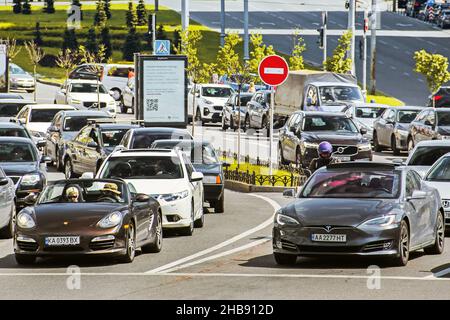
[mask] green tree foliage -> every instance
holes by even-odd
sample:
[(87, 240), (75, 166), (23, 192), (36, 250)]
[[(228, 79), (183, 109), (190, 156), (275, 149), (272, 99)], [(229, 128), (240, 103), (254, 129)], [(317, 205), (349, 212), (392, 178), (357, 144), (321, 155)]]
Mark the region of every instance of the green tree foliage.
[(133, 2), (130, 1), (128, 4), (128, 10), (126, 13), (126, 24), (128, 28), (136, 28), (137, 24), (137, 15), (136, 10), (134, 7)]
[(92, 27), (88, 30), (87, 39), (86, 37), (85, 47), (89, 52), (94, 53), (98, 52), (98, 44), (96, 32), (94, 27)]
[(111, 42), (111, 37), (110, 32), (108, 27), (104, 27), (101, 31), (100, 36), (100, 40), (102, 44), (104, 47), (104, 52), (105, 60), (109, 60), (112, 56), (113, 50)]
[(156, 31), (156, 39), (159, 40), (166, 40), (168, 39), (166, 31), (165, 32), (163, 24), (159, 24)]
[(290, 70), (294, 71), (297, 70), (303, 70), (304, 68), (304, 64), (303, 53), (304, 53), (306, 49), (306, 45), (303, 38), (298, 35), (298, 33), (294, 33), (294, 46), (291, 55), (289, 59)]
[(66, 49), (77, 50), (78, 46), (78, 43), (77, 38), (75, 33), (75, 29), (70, 29), (66, 28), (63, 35), (63, 41), (62, 50), (65, 51)]
[(352, 66), (352, 62), (351, 58), (347, 58), (346, 56), (351, 44), (351, 39), (352, 35), (351, 31), (347, 31), (339, 38), (337, 47), (335, 49), (332, 56), (327, 58), (325, 62), (325, 69), (328, 71), (338, 73), (347, 73), (351, 71)]
[(104, 4), (105, 12), (106, 15), (108, 20), (111, 19), (112, 16), (111, 11), (111, 7), (110, 0), (104, 0)]
[[(250, 41), (252, 49), (250, 53), (249, 68), (250, 72), (257, 75), (258, 71), (259, 64), (263, 58), (270, 55), (274, 55), (275, 53), (272, 45), (268, 46), (263, 42), (263, 38), (262, 34), (255, 33), (250, 36)], [(252, 80), (257, 80), (256, 78)]]
[(138, 4), (136, 8), (137, 20), (138, 25), (141, 26), (145, 26), (147, 23), (147, 13), (144, 0), (139, 0)]
[(429, 53), (424, 50), (421, 50), (414, 53), (415, 66), (414, 71), (419, 73), (423, 75), (426, 79), (427, 84), (429, 89), (432, 94), (436, 93), (441, 86), (445, 83), (450, 80), (450, 73), (448, 70), (449, 65), (448, 58), (443, 56), (439, 54), (435, 54)]
[(131, 27), (125, 39), (122, 50), (123, 55), (123, 59), (127, 61), (133, 61), (134, 59), (134, 53), (140, 52), (141, 48), (141, 40), (139, 34), (137, 34), (136, 29), (135, 27)]
[(13, 3), (14, 3), (13, 8), (13, 12), (16, 14), (21, 13), (22, 9), (22, 5), (21, 0), (14, 0)]
[(45, 1), (46, 3), (43, 10), (46, 13), (51, 14), (55, 13), (54, 2), (54, 0), (47, 0)]
[(34, 37), (34, 43), (38, 46), (42, 46), (43, 44), (42, 34), (40, 30), (40, 23), (36, 21), (35, 30), (33, 33)]
[(57, 56), (56, 62), (57, 66), (65, 70), (65, 78), (67, 81), (69, 74), (70, 70), (72, 70), (77, 64), (77, 52), (70, 49), (65, 49), (67, 50), (60, 50)]
[(237, 33), (230, 33), (225, 36), (224, 42), (224, 46), (219, 48), (216, 61), (217, 67), (217, 71), (219, 75), (230, 75), (234, 73), (236, 66), (240, 65), (239, 55), (236, 51), (236, 47), (242, 42), (242, 40)]
[(180, 33), (181, 43), (179, 47), (175, 48), (175, 53), (179, 55), (186, 55), (188, 62), (186, 71), (189, 77), (194, 83), (198, 83), (200, 75), (202, 68), (200, 61), (198, 57), (198, 46), (199, 42), (202, 38), (202, 33), (198, 30), (194, 30), (190, 29), (188, 30), (184, 30)]
[(29, 2), (29, 0), (25, 0), (22, 6), (22, 14), (29, 14), (33, 13), (31, 11), (31, 6)]
[(102, 28), (105, 26), (108, 18), (105, 10), (105, 2), (102, 0), (98, 0), (97, 3), (96, 12), (94, 18), (94, 25), (99, 27)]

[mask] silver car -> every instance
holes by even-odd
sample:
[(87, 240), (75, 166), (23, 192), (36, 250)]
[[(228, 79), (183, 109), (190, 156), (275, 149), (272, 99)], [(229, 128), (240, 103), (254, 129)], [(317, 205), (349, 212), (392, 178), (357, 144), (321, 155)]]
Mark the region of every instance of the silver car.
[(35, 82), (33, 77), (27, 72), (17, 65), (13, 63), (12, 62), (9, 66), (9, 73), (10, 89), (23, 89), (27, 91), (28, 92), (34, 92), (35, 90)]
[(359, 129), (365, 128), (368, 132), (363, 136), (370, 141), (374, 140), (373, 139), (373, 126), (375, 121), (389, 106), (380, 104), (373, 103), (365, 103), (348, 106), (343, 112), (353, 119), (355, 123)]
[(6, 176), (2, 168), (0, 168), (0, 238), (11, 238), (14, 230), (15, 208), (15, 204), (14, 200), (15, 196), (15, 187), (13, 182), (10, 178)]

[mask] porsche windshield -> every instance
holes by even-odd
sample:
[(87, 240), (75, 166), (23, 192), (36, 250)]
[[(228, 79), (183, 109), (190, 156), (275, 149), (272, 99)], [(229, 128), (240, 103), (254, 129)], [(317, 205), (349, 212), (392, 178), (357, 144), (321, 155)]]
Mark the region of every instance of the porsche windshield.
[(400, 175), (391, 171), (364, 171), (352, 170), (352, 172), (336, 171), (329, 171), (317, 172), (308, 183), (303, 190), (302, 195), (303, 198), (397, 198), (400, 188)]

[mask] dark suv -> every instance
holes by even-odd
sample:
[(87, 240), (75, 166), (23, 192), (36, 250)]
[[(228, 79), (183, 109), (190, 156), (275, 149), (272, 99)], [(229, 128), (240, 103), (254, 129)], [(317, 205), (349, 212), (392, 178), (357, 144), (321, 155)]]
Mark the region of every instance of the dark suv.
[(368, 133), (364, 127), (360, 131), (353, 120), (341, 113), (331, 113), (311, 111), (299, 111), (294, 113), (280, 130), (279, 135), (278, 156), (280, 164), (295, 163), (304, 167), (309, 166), (311, 160), (318, 157), (317, 149), (319, 144), (324, 141), (330, 142), (333, 146), (334, 156), (339, 158), (344, 161), (362, 160), (360, 159), (372, 160), (372, 150), (370, 142), (361, 135)]
[(412, 150), (417, 143), (428, 140), (445, 140), (450, 139), (450, 108), (427, 108), (419, 113), (410, 126), (408, 138), (408, 150)]
[(428, 107), (443, 108), (441, 107), (450, 108), (450, 86), (443, 86), (433, 95), (429, 96)]

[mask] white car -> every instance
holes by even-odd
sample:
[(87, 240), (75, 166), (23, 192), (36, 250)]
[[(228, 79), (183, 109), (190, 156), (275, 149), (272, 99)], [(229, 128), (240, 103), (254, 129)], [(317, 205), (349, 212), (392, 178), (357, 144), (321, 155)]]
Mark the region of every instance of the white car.
[(202, 121), (202, 123), (213, 122), (213, 123), (222, 122), (222, 112), (226, 102), (234, 91), (229, 85), (217, 84), (198, 84), (196, 87), (196, 91), (194, 94), (194, 87), (189, 91), (188, 98), (188, 117), (193, 120), (194, 114), (193, 98), (195, 93), (195, 108), (196, 112), (195, 115), (196, 121)]
[[(97, 178), (122, 178), (135, 189), (137, 193), (144, 193), (152, 196), (159, 201), (163, 216), (163, 228), (168, 229), (177, 229), (182, 235), (192, 235), (195, 227), (202, 227), (204, 223), (203, 204), (204, 204), (203, 173), (196, 172), (188, 158), (180, 150), (150, 149), (148, 150), (123, 150), (114, 152), (104, 161), (97, 174)], [(92, 177), (92, 173), (85, 174), (81, 178)]]
[(372, 141), (373, 137), (373, 129), (374, 123), (377, 118), (381, 116), (385, 109), (390, 108), (386, 105), (373, 103), (363, 103), (361, 104), (351, 105), (344, 110), (344, 114), (345, 113), (354, 120), (355, 124), (357, 124), (359, 129), (366, 128), (367, 132), (368, 133), (363, 136), (371, 141)]
[(128, 81), (122, 92), (121, 111), (121, 113), (127, 113), (129, 108), (130, 110), (131, 108), (132, 113), (134, 112), (135, 94), (134, 85), (135, 87), (135, 78), (133, 77), (128, 80)]
[[(101, 82), (98, 85), (96, 80), (68, 80), (64, 82), (55, 95), (54, 103), (61, 104), (66, 103), (76, 107), (81, 110), (86, 109), (104, 111), (108, 112), (112, 116), (116, 116), (116, 107), (117, 105), (115, 100)], [(99, 102), (101, 106), (97, 106)], [(97, 91), (97, 84), (98, 86), (98, 94)]]
[(444, 208), (445, 216), (445, 224), (448, 231), (450, 228), (450, 153), (447, 153), (435, 162), (426, 175), (424, 179), (426, 184), (437, 189), (439, 193), (442, 200), (442, 207)]
[(422, 141), (417, 144), (414, 149), (410, 152), (405, 164), (405, 165), (410, 166), (419, 173), (423, 177), (434, 163), (442, 156), (450, 152), (450, 140), (429, 140), (425, 141)]
[(76, 108), (72, 106), (63, 104), (32, 104), (30, 105), (25, 105), (17, 115), (14, 119), (18, 122), (22, 123), (31, 133), (33, 137), (37, 139), (37, 143), (38, 142), (45, 139), (47, 130), (50, 126), (52, 122), (55, 115), (59, 112), (63, 110), (76, 110)]
[(5, 173), (0, 166), (0, 236), (6, 238), (11, 238), (13, 235), (14, 226), (15, 204), (14, 200), (15, 198), (15, 186), (11, 178), (7, 177)]

